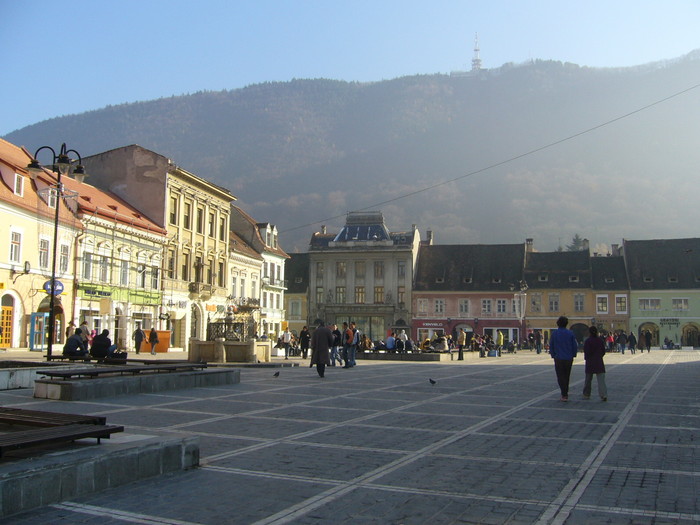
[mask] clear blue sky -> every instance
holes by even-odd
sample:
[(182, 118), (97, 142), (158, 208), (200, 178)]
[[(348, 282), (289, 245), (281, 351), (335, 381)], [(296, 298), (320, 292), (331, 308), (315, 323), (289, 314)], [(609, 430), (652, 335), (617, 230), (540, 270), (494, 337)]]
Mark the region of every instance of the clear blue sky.
[(105, 106), (209, 90), (234, 89), (265, 81), (285, 81), (295, 78), (327, 78), (354, 81), (378, 81), (407, 75), (441, 73), (470, 68), (475, 36), (478, 32), (483, 67), (488, 68), (535, 59), (550, 59), (596, 67), (629, 66), (678, 57), (700, 47), (700, 0), (685, 0), (349, 0), (0, 0), (0, 44), (3, 78), (0, 84), (0, 135), (49, 118), (97, 109)]

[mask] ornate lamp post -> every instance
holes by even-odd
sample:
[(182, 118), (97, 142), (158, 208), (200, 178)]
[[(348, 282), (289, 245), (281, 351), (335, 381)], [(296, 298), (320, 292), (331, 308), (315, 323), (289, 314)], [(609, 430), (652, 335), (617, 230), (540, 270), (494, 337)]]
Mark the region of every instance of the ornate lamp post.
[(519, 323), (519, 339), (517, 343), (519, 345), (525, 333), (524, 326), (523, 322), (525, 317), (526, 300), (528, 287), (526, 281), (522, 280), (518, 284), (519, 290), (514, 294), (514, 298), (517, 302), (517, 312)]
[[(31, 176), (35, 179), (44, 169), (37, 159), (38, 154), (43, 150), (49, 150), (53, 154), (50, 170), (56, 174), (55, 193), (55, 206), (53, 240), (53, 249), (51, 271), (51, 278), (46, 291), (50, 294), (48, 331), (47, 354), (50, 359), (52, 353), (53, 343), (55, 339), (55, 327), (56, 323), (55, 312), (55, 297), (62, 292), (62, 286), (57, 286), (56, 273), (58, 246), (59, 213), (61, 200), (65, 197), (65, 191), (61, 179), (63, 175), (69, 175), (72, 171), (75, 176), (85, 177), (85, 172), (80, 154), (72, 149), (68, 149), (64, 142), (58, 154), (49, 146), (43, 146), (37, 149), (32, 160), (27, 168)], [(72, 152), (78, 159), (78, 164), (74, 167), (69, 156)]]

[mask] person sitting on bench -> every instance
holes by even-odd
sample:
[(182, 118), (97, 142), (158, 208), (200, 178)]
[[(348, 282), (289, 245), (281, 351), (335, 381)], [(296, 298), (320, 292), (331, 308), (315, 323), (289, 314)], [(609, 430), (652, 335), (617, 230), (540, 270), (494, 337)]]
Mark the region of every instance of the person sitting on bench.
[(112, 357), (117, 348), (117, 344), (112, 344), (111, 340), (108, 336), (110, 332), (105, 328), (100, 334), (94, 337), (90, 351), (91, 355), (95, 358), (99, 358), (100, 359), (108, 357)]
[(82, 331), (79, 327), (72, 336), (68, 338), (63, 348), (63, 356), (76, 357), (88, 356), (89, 354), (87, 347), (87, 343), (82, 339)]

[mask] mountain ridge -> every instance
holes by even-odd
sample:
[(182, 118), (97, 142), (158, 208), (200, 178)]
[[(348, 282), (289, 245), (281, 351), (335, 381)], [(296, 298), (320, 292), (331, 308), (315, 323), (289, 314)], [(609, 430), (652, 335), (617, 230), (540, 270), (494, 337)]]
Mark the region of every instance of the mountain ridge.
[[(531, 236), (539, 249), (554, 249), (578, 232), (594, 244), (619, 243), (621, 238), (694, 237), (691, 225), (700, 215), (691, 208), (700, 195), (691, 179), (700, 162), (695, 146), (700, 138), (698, 89), (658, 102), (700, 82), (700, 51), (677, 59), (633, 68), (588, 68), (544, 60), (462, 75), (419, 75), (369, 83), (320, 79), (258, 84), (235, 90), (204, 92), (119, 105), (44, 121), (6, 135), (5, 139), (34, 151), (39, 145), (66, 142), (86, 156), (134, 142), (171, 158), (175, 163), (234, 192), (240, 206), (258, 220), (275, 223), (282, 234), (280, 242), (287, 251), (305, 251), (312, 232), (327, 224), (330, 230), (342, 226), (345, 212), (380, 205), (389, 227), (401, 231), (416, 223), (420, 230), (432, 229), (437, 243), (521, 242)], [(648, 217), (643, 204), (648, 198), (656, 216)]]

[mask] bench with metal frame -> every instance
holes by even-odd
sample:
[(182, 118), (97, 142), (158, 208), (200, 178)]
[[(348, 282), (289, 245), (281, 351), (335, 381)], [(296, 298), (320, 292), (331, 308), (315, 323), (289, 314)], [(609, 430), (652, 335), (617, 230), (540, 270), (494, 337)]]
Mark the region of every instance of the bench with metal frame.
[(69, 379), (78, 378), (95, 378), (119, 375), (137, 375), (143, 373), (149, 374), (156, 373), (179, 372), (192, 371), (204, 369), (208, 365), (201, 363), (174, 363), (170, 364), (149, 365), (135, 366), (113, 366), (98, 368), (91, 368), (64, 370), (45, 370), (37, 371), (37, 374), (51, 378)]
[(0, 434), (0, 458), (6, 451), (22, 448), (37, 446), (52, 443), (59, 443), (86, 438), (97, 438), (97, 443), (100, 443), (101, 438), (109, 438), (112, 433), (120, 432), (124, 432), (124, 427), (116, 425), (96, 425), (76, 423), (73, 424), (38, 428), (27, 430), (9, 432)]
[(102, 416), (81, 415), (30, 410), (18, 408), (0, 407), (0, 423), (12, 425), (20, 425), (46, 427), (79, 424), (102, 425), (106, 424), (106, 417)]

